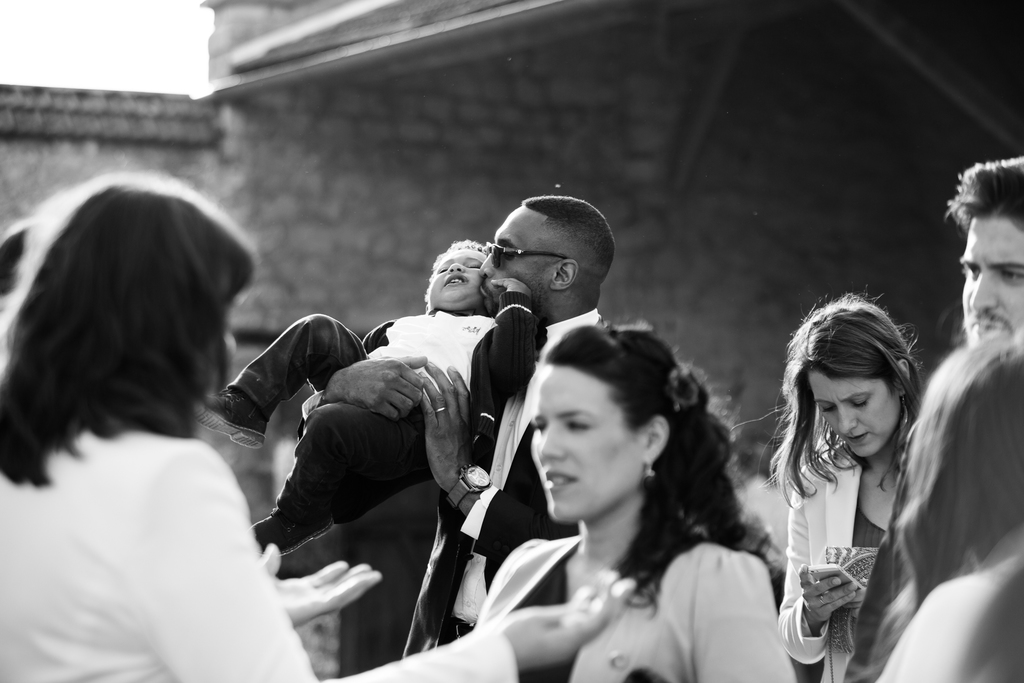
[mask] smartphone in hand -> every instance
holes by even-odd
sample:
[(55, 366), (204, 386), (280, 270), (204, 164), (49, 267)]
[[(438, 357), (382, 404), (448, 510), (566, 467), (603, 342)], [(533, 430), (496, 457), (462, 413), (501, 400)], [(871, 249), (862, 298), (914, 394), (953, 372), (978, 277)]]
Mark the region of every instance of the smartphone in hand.
[(840, 585), (848, 583), (853, 583), (855, 587), (860, 589), (865, 587), (837, 564), (822, 564), (809, 566), (808, 571), (809, 575), (817, 581), (820, 581), (832, 578), (839, 578), (841, 582)]

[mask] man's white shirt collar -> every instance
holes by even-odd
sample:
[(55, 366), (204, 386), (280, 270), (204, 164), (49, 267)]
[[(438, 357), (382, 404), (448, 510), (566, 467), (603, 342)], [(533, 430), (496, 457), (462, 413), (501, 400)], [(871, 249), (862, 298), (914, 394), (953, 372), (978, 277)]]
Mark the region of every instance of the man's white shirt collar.
[(549, 347), (556, 343), (570, 331), (576, 328), (589, 325), (596, 325), (601, 322), (601, 318), (596, 308), (588, 312), (559, 322), (547, 325), (547, 340), (545, 346)]

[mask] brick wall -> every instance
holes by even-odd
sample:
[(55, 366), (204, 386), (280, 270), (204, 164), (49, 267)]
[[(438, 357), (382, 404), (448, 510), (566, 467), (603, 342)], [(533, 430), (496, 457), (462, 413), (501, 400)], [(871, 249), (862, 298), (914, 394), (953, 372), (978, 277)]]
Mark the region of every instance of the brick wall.
[(126, 171), (156, 171), (180, 177), (205, 191), (219, 194), (218, 188), (228, 182), (215, 149), (180, 148), (82, 140), (14, 138), (0, 139), (0, 225), (4, 226), (32, 211), (38, 203), (60, 189), (71, 187), (99, 174)]
[[(225, 143), (231, 166), (246, 177), (229, 200), (259, 237), (266, 254), (258, 286), (243, 306), (240, 321), (277, 327), (310, 310), (323, 310), (363, 330), (387, 318), (421, 312), (425, 270), (434, 254), (455, 238), (487, 238), (523, 197), (562, 192), (590, 200), (609, 216), (618, 242), (617, 260), (603, 291), (601, 310), (613, 322), (645, 317), (709, 373), (745, 422), (763, 416), (775, 408), (787, 337), (816, 300), (853, 290), (879, 296), (898, 319), (917, 325), (930, 367), (949, 346), (960, 283), (956, 260), (961, 244), (941, 216), (959, 171), (973, 161), (1008, 153), (838, 10), (828, 6), (752, 28), (747, 33), (686, 185), (678, 184), (679, 142), (698, 107), (722, 34), (703, 35), (699, 41), (677, 25), (634, 25), (444, 68), (379, 79), (368, 75), (274, 90), (231, 104)], [(747, 427), (744, 439), (756, 451), (775, 429), (770, 418)]]

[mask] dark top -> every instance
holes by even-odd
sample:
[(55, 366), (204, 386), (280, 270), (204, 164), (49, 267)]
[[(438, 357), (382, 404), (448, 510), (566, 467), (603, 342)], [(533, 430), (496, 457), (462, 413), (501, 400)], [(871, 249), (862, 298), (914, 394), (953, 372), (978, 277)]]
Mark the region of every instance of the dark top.
[(853, 529), (852, 542), (852, 546), (857, 547), (867, 547), (876, 548), (880, 545), (886, 531), (873, 523), (866, 517), (858, 506), (856, 511)]
[[(574, 551), (567, 554), (558, 564), (553, 567), (516, 609), (532, 606), (560, 605), (567, 602), (567, 577), (565, 567), (567, 560), (575, 554)], [(574, 665), (575, 657), (572, 662), (565, 664), (548, 667), (529, 672), (522, 672), (519, 677), (520, 683), (567, 683)]]
[[(889, 605), (902, 590), (907, 580), (907, 576), (896, 548), (893, 534), (887, 533), (880, 544), (866, 595), (858, 616), (858, 622), (855, 637), (855, 652), (847, 667), (846, 683), (870, 683), (876, 680), (886, 660), (875, 652), (876, 639), (885, 611)], [(904, 469), (897, 478), (897, 490), (889, 526), (891, 530), (903, 509), (906, 496), (907, 483)]]

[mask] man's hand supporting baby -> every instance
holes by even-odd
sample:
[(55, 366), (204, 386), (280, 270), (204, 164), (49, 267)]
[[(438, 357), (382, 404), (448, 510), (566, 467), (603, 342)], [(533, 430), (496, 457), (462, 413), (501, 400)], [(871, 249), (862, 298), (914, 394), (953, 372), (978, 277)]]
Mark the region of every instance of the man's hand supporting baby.
[(424, 384), (430, 384), (414, 370), (423, 367), (428, 363), (425, 356), (394, 359), (376, 359), (362, 361), (341, 369), (334, 373), (329, 380), (322, 396), (321, 403), (344, 403), (364, 408), (393, 420), (405, 417), (421, 401)]
[(461, 375), (453, 368), (449, 368), (447, 374), (434, 364), (427, 363), (426, 370), (438, 385), (440, 391), (429, 382), (425, 382), (421, 397), (421, 406), (424, 414), (426, 449), (428, 463), (437, 484), (446, 492), (451, 491), (458, 480), (461, 467), (472, 463), (469, 423), (469, 391)]

